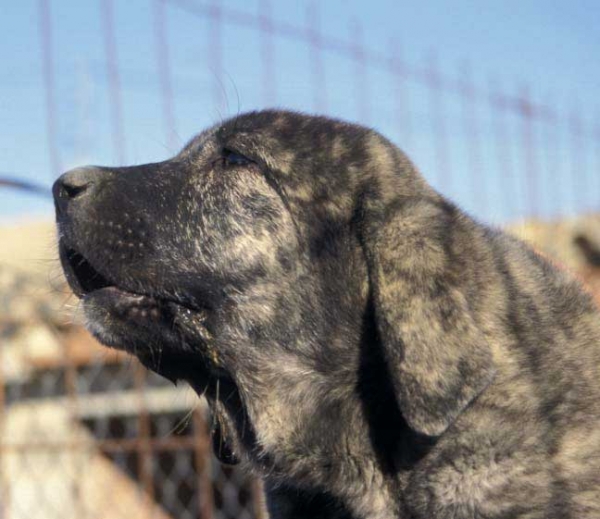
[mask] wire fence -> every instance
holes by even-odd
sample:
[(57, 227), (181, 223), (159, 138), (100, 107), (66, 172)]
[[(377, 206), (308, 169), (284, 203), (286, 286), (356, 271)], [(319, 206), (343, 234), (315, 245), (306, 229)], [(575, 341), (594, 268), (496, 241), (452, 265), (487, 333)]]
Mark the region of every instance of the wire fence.
[[(220, 465), (211, 455), (208, 420), (205, 405), (193, 398), (189, 389), (175, 389), (160, 378), (148, 372), (135, 361), (121, 356), (107, 356), (99, 351), (84, 337), (70, 338), (59, 330), (50, 328), (60, 347), (60, 354), (53, 357), (30, 359), (25, 373), (16, 368), (14, 357), (9, 353), (0, 354), (6, 372), (0, 381), (1, 424), (0, 451), (0, 511), (3, 518), (138, 518), (202, 518), (264, 518), (259, 484), (237, 470)], [(5, 320), (0, 326), (4, 339), (15, 339)], [(84, 355), (74, 355), (69, 343), (78, 340), (78, 349), (84, 348)], [(48, 341), (37, 337), (38, 344)]]
[[(481, 78), (467, 62), (451, 67), (434, 52), (422, 59), (407, 56), (398, 42), (391, 39), (384, 50), (368, 49), (363, 43), (363, 29), (358, 20), (350, 23), (348, 39), (332, 36), (321, 30), (320, 5), (318, 1), (306, 1), (305, 20), (296, 24), (273, 19), (271, 0), (259, 0), (257, 13), (224, 6), (220, 1), (176, 0), (152, 0), (152, 47), (144, 64), (148, 69), (134, 71), (120, 68), (113, 0), (100, 1), (103, 60), (92, 73), (107, 101), (103, 115), (111, 142), (102, 142), (105, 149), (113, 148), (108, 161), (124, 164), (131, 155), (130, 145), (137, 137), (127, 130), (124, 105), (132, 105), (130, 88), (141, 81), (148, 82), (152, 101), (159, 105), (160, 115), (153, 122), (164, 129), (161, 139), (173, 153), (192, 132), (200, 130), (195, 121), (200, 111), (234, 115), (237, 107), (226, 106), (237, 93), (229, 93), (230, 71), (242, 68), (252, 52), (260, 69), (248, 71), (253, 82), (240, 81), (247, 109), (278, 105), (342, 117), (375, 127), (398, 143), (413, 159), (435, 186), (480, 218), (497, 222), (533, 217), (549, 217), (595, 210), (600, 182), (600, 119), (577, 107), (576, 98), (569, 100), (570, 107), (534, 96), (526, 82), (510, 89), (497, 78)], [(55, 178), (63, 169), (68, 151), (61, 143), (61, 121), (49, 0), (39, 0), (40, 26), (49, 163)], [(230, 31), (246, 31), (249, 41), (244, 53), (228, 45)], [(194, 53), (194, 62), (183, 60), (186, 53)], [(199, 29), (190, 37), (187, 26)]]
[[(366, 47), (361, 23), (350, 21), (348, 38), (335, 37), (324, 30), (319, 1), (306, 1), (304, 18), (293, 23), (274, 18), (271, 0), (259, 0), (256, 12), (229, 7), (216, 0), (150, 0), (152, 45), (145, 69), (131, 71), (120, 66), (120, 55), (127, 50), (119, 45), (118, 5), (112, 0), (99, 0), (99, 27), (103, 59), (92, 76), (100, 86), (95, 95), (105, 96), (104, 137), (99, 138), (102, 154), (91, 143), (88, 155), (123, 165), (135, 155), (137, 135), (127, 124), (127, 117), (133, 117), (132, 90), (152, 76), (157, 87), (149, 99), (159, 106), (161, 139), (175, 152), (202, 105), (230, 114), (229, 70), (243, 66), (248, 56), (227, 45), (229, 31), (246, 31), (249, 41), (247, 52), (255, 52), (261, 67), (250, 74), (253, 83), (236, 86), (248, 89), (248, 108), (276, 105), (342, 117), (375, 127), (403, 147), (433, 185), (478, 217), (494, 222), (528, 219), (546, 219), (597, 210), (600, 187), (600, 120), (574, 106), (564, 111), (550, 100), (535, 97), (526, 83), (511, 90), (494, 78), (481, 78), (467, 62), (451, 68), (435, 52), (423, 59), (408, 55), (399, 43), (391, 38), (383, 50)], [(202, 403), (140, 368), (135, 361), (101, 351), (74, 325), (55, 324), (42, 303), (24, 317), (15, 317), (25, 291), (19, 283), (30, 283), (0, 267), (11, 280), (1, 286), (0, 351), (0, 519), (97, 518), (263, 518), (264, 514), (259, 484), (233, 469), (224, 468), (210, 455), (209, 423)], [(46, 127), (47, 163), (54, 179), (77, 155), (64, 139), (72, 120), (65, 121), (57, 64), (55, 1), (37, 0)], [(49, 353), (22, 356), (11, 345), (24, 343), (35, 350), (50, 342)], [(196, 66), (192, 71), (182, 66), (184, 54), (195, 54)], [(5, 184), (29, 188), (28, 179), (13, 178)], [(187, 27), (198, 27), (197, 36), (190, 40)]]

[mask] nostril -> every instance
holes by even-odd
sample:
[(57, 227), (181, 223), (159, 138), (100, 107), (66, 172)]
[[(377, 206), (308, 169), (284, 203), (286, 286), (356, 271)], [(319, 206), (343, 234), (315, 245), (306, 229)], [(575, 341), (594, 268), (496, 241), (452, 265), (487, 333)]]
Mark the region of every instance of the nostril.
[(77, 185), (61, 184), (60, 189), (59, 196), (63, 198), (74, 198), (86, 191), (91, 184), (91, 182), (83, 185)]
[(99, 169), (94, 167), (83, 167), (71, 170), (63, 174), (55, 183), (53, 187), (53, 192), (56, 202), (61, 208), (70, 201), (80, 197), (86, 192), (90, 192), (93, 185), (97, 182)]

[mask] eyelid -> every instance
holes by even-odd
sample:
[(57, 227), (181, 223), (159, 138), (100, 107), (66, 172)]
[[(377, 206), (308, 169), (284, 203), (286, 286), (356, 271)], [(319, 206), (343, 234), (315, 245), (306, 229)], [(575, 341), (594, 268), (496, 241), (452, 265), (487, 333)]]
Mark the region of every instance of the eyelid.
[(223, 148), (221, 153), (223, 162), (224, 165), (229, 166), (244, 165), (254, 163), (256, 162), (254, 161), (243, 154), (229, 148)]

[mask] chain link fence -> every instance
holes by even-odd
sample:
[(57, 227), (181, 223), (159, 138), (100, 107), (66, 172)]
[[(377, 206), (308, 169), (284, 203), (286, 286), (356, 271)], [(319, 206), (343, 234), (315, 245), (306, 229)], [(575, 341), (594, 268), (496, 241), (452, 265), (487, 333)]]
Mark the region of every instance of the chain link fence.
[(128, 518), (183, 519), (250, 519), (263, 517), (260, 485), (236, 469), (223, 466), (212, 456), (209, 433), (210, 426), (206, 406), (188, 386), (177, 387), (144, 369), (136, 360), (121, 353), (106, 351), (96, 344), (78, 324), (61, 321), (60, 298), (49, 295), (39, 298), (44, 285), (1, 264), (3, 282), (0, 298), (4, 318), (0, 319), (0, 459), (0, 517), (8, 519)]

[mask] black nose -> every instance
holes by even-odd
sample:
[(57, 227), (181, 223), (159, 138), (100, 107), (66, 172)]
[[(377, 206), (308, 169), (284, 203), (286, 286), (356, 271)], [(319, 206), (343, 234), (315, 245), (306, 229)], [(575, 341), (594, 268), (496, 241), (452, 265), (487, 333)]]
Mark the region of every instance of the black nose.
[(57, 213), (59, 214), (64, 213), (69, 203), (75, 199), (82, 198), (86, 195), (89, 195), (94, 185), (98, 180), (99, 172), (97, 168), (89, 166), (87, 167), (82, 167), (70, 170), (59, 177), (54, 184), (52, 189)]

